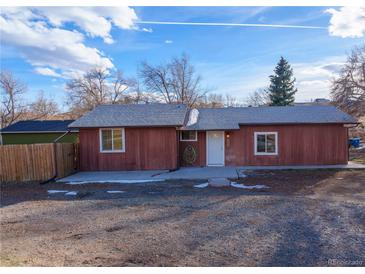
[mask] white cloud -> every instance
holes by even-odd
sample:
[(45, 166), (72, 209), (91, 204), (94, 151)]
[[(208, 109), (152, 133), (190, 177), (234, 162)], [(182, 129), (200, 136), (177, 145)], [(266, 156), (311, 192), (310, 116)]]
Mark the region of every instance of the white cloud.
[(296, 88), (297, 86), (298, 91), (295, 97), (296, 97), (296, 102), (306, 102), (311, 101), (317, 98), (329, 98), (330, 89), (331, 83), (329, 79), (324, 79), (320, 80), (311, 80), (297, 81)]
[[(68, 77), (77, 73), (81, 73), (89, 69), (93, 66), (101, 66), (109, 69), (114, 67), (111, 58), (106, 57), (103, 53), (96, 48), (85, 45), (85, 35), (92, 37), (101, 37), (105, 43), (112, 43), (113, 41), (110, 32), (112, 25), (125, 29), (134, 29), (134, 21), (137, 17), (133, 9), (126, 7), (116, 7), (68, 8), (39, 7), (41, 8), (1, 8), (0, 15), (0, 27), (1, 43), (12, 46), (18, 49), (24, 59), (32, 65), (36, 67), (35, 71), (44, 75), (48, 73), (51, 76), (55, 76), (51, 71), (59, 70), (63, 77)], [(70, 29), (70, 24), (65, 28), (66, 23), (71, 23), (79, 28)]]
[(350, 37), (354, 38), (363, 37), (365, 32), (365, 7), (343, 7), (338, 10), (332, 8), (325, 11), (331, 14), (332, 16), (330, 20), (329, 33), (333, 36), (338, 36), (343, 38)]
[(36, 67), (35, 70), (35, 72), (41, 75), (57, 77), (61, 77), (61, 75), (60, 74), (56, 72), (52, 69), (45, 67)]
[(174, 42), (171, 40), (165, 40), (165, 43), (168, 44), (172, 44)]
[(79, 27), (91, 37), (99, 37), (103, 38), (104, 42), (109, 44), (113, 42), (110, 32), (112, 24), (121, 29), (134, 29), (134, 21), (138, 19), (133, 9), (123, 6), (125, 7), (42, 7), (37, 9), (40, 14), (49, 20), (49, 22), (57, 27), (61, 27), (64, 23), (73, 23)]
[(312, 99), (319, 98), (329, 98), (330, 94), (331, 84), (331, 79), (337, 75), (345, 61), (347, 57), (343, 56), (337, 56), (335, 57), (327, 58), (320, 60), (316, 62), (308, 63), (297, 63), (293, 65), (294, 74), (296, 78), (296, 84), (298, 91), (296, 95), (296, 101), (308, 101)]
[(301, 79), (311, 80), (321, 78), (330, 78), (339, 72), (341, 68), (344, 63), (345, 57), (338, 57), (334, 58), (326, 59), (316, 62), (312, 63), (297, 63), (293, 64), (294, 73), (296, 78)]
[[(217, 93), (226, 94), (245, 99), (254, 91), (258, 89), (267, 88), (269, 84), (269, 75), (273, 74), (275, 64), (269, 65), (255, 64), (256, 60), (247, 61), (240, 63), (236, 65), (228, 65), (220, 63), (200, 63), (197, 70), (202, 71), (203, 81), (209, 84), (208, 88)], [(298, 91), (295, 97), (297, 102), (302, 102), (317, 98), (329, 98), (330, 94), (331, 79), (335, 77), (346, 60), (346, 56), (336, 56), (322, 59), (315, 62), (299, 63), (293, 63), (291, 64), (294, 71), (294, 75), (296, 79), (296, 86)]]
[(142, 28), (141, 30), (145, 32), (152, 33), (153, 31), (153, 29), (151, 28)]

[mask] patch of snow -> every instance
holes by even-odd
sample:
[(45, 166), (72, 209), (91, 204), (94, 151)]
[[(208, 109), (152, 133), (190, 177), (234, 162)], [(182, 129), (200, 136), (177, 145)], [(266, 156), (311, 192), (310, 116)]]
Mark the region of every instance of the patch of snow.
[(198, 120), (199, 112), (197, 109), (191, 109), (190, 113), (189, 114), (189, 118), (187, 123), (186, 126), (190, 126), (196, 124)]
[(65, 194), (65, 195), (70, 196), (76, 196), (78, 192), (76, 191), (70, 191), (66, 193)]
[(260, 185), (246, 186), (246, 185), (233, 182), (231, 182), (231, 186), (236, 188), (249, 189), (256, 189), (269, 188), (268, 186), (264, 185)]
[(72, 182), (68, 182), (65, 184), (74, 185), (85, 184), (90, 183), (94, 183), (94, 182), (80, 181), (74, 181)]
[(244, 173), (245, 169), (237, 169), (239, 179), (240, 178), (244, 178), (248, 176)]
[(159, 182), (165, 181), (165, 179), (149, 179), (141, 180), (137, 179), (133, 180), (131, 179), (129, 180), (102, 180), (84, 181), (78, 181), (68, 182), (65, 184), (74, 185), (86, 184), (97, 183), (116, 183), (127, 184), (140, 183)]
[(125, 191), (117, 190), (110, 190), (106, 192), (110, 194), (119, 193), (125, 193)]
[(47, 191), (48, 193), (49, 194), (64, 193), (69, 192), (68, 190), (67, 190), (49, 190)]
[(208, 183), (201, 183), (203, 184), (194, 185), (194, 188), (203, 188), (208, 187)]

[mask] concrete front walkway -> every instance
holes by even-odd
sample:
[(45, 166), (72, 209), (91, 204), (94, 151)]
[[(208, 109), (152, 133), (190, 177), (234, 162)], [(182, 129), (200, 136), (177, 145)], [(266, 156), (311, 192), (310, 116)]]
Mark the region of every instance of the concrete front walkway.
[(110, 171), (88, 172), (79, 172), (77, 173), (58, 180), (59, 182), (72, 183), (142, 183), (163, 181), (167, 180), (188, 179), (186, 180), (197, 179), (222, 178), (236, 179), (244, 177), (245, 170), (276, 170), (299, 169), (365, 169), (365, 165), (349, 162), (349, 165), (332, 165), (310, 166), (258, 166), (224, 167), (201, 167), (181, 168), (177, 170), (169, 172), (168, 170), (136, 171)]
[(191, 167), (187, 168), (181, 168), (175, 171), (167, 173), (163, 173), (155, 177), (168, 180), (173, 179), (201, 179), (218, 178), (222, 178), (239, 179), (239, 170), (235, 167)]
[(73, 183), (78, 183), (76, 182), (83, 183), (95, 182), (102, 183), (112, 182), (121, 183), (143, 183), (149, 181), (163, 181), (155, 177), (159, 175), (159, 174), (164, 173), (168, 173), (168, 170), (150, 170), (146, 171), (107, 171), (85, 172), (79, 172), (61, 179), (57, 180), (58, 182)]
[(177, 170), (169, 172), (168, 170), (138, 171), (110, 171), (88, 172), (81, 172), (59, 179), (58, 182), (71, 183), (108, 183), (142, 183), (163, 181), (167, 180), (186, 179), (198, 179), (221, 178), (227, 178), (236, 179), (240, 176), (236, 167), (203, 167), (201, 168), (181, 168)]

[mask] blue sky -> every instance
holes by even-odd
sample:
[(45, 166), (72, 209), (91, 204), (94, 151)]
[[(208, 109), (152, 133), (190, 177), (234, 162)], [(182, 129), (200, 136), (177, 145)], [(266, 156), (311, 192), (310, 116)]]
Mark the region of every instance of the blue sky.
[[(298, 88), (297, 101), (308, 101), (315, 98), (329, 96), (329, 80), (334, 77), (353, 47), (363, 43), (365, 28), (365, 10), (360, 8), (298, 7), (146, 7), (92, 8), (75, 8), (71, 10), (64, 7), (59, 9), (55, 8), (1, 8), (1, 69), (10, 70), (29, 87), (26, 99), (32, 100), (39, 90), (43, 90), (46, 96), (53, 98), (62, 105), (65, 98), (64, 83), (74, 72), (81, 73), (94, 64), (102, 64), (111, 69), (120, 68), (128, 76), (135, 77), (139, 63), (144, 60), (154, 64), (166, 62), (172, 57), (185, 53), (189, 55), (198, 72), (203, 78), (203, 84), (215, 93), (228, 94), (245, 99), (252, 91), (268, 86), (268, 78), (281, 55), (287, 58), (294, 68)], [(141, 21), (168, 22), (273, 24), (293, 26), (314, 26), (323, 28), (295, 28), (224, 26), (142, 24)]]

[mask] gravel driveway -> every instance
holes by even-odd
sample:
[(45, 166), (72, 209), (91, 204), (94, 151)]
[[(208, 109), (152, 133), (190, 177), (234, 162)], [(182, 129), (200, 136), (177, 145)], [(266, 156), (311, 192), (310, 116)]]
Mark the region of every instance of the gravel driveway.
[[(173, 181), (158, 183), (128, 185), (114, 184), (67, 185), (59, 183), (40, 185), (35, 183), (1, 184), (1, 265), (73, 266), (322, 266), (365, 265), (365, 171), (324, 171), (278, 171), (274, 172), (256, 171), (248, 172), (248, 177), (243, 182), (248, 185), (265, 184), (271, 188), (258, 190), (230, 188), (208, 188), (199, 189), (192, 187), (202, 181)], [(77, 191), (77, 196), (67, 195), (63, 192), (48, 194), (47, 190)], [(108, 190), (120, 192), (108, 194)]]

